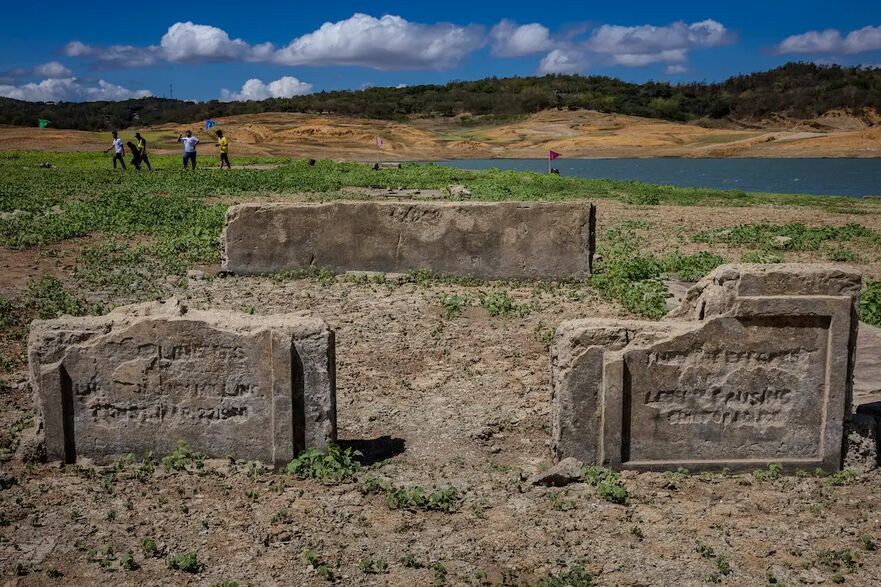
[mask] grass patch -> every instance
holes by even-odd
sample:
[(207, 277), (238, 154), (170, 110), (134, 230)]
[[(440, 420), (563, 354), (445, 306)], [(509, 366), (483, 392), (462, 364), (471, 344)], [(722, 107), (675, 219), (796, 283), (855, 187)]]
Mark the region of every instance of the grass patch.
[(881, 281), (868, 281), (865, 288), (861, 294), (860, 302), (861, 320), (870, 325), (881, 327)]
[(600, 243), (599, 252), (603, 258), (600, 270), (589, 278), (589, 283), (607, 297), (621, 303), (628, 311), (652, 319), (660, 319), (666, 312), (666, 300), (669, 295), (662, 278), (675, 275), (686, 281), (695, 281), (725, 261), (722, 257), (703, 251), (690, 255), (673, 252), (661, 258), (643, 253), (644, 240), (635, 231), (646, 226), (639, 223), (627, 222), (609, 230), (604, 240)]
[(67, 291), (59, 279), (51, 275), (44, 275), (40, 280), (30, 280), (27, 285), (27, 290), (25, 298), (25, 306), (36, 314), (40, 318), (45, 319), (56, 318), (63, 315), (82, 316), (87, 313), (84, 302)]
[(581, 477), (583, 481), (597, 488), (597, 494), (607, 501), (626, 506), (629, 502), (629, 495), (626, 488), (620, 478), (619, 473), (602, 467), (594, 466), (589, 466), (582, 469)]
[(727, 228), (701, 232), (692, 237), (693, 242), (706, 243), (722, 243), (734, 245), (745, 245), (789, 251), (817, 251), (825, 242), (847, 242), (859, 239), (872, 239), (876, 237), (873, 231), (858, 224), (851, 223), (840, 227), (809, 227), (799, 223), (780, 225), (763, 223), (759, 224), (745, 224)]

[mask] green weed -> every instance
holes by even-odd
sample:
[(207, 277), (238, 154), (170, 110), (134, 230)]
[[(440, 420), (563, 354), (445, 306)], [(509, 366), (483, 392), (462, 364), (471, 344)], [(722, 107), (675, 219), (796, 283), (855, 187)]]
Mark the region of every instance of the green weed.
[(39, 280), (30, 280), (27, 285), (25, 301), (27, 307), (35, 312), (39, 318), (47, 319), (59, 317), (63, 315), (81, 316), (87, 313), (83, 302), (68, 292), (58, 278), (47, 274)]
[(328, 581), (335, 581), (335, 576), (330, 565), (319, 558), (315, 550), (310, 548), (304, 551), (303, 556), (307, 563), (314, 569), (315, 569), (318, 575)]
[(613, 503), (625, 505), (629, 502), (629, 495), (617, 472), (602, 467), (594, 466), (589, 466), (582, 469), (581, 477), (583, 481), (597, 488), (598, 495), (604, 499)]
[(354, 451), (350, 448), (342, 449), (337, 445), (331, 445), (326, 454), (316, 449), (309, 449), (303, 452), (286, 466), (287, 473), (304, 479), (316, 479), (326, 483), (339, 483), (348, 479), (360, 470), (360, 465), (356, 459), (363, 455), (358, 451)]
[(175, 450), (170, 454), (162, 458), (161, 463), (168, 471), (189, 471), (187, 472), (202, 471), (204, 468), (204, 463), (205, 455), (192, 450), (186, 442), (179, 441)]
[(172, 569), (194, 574), (199, 573), (204, 567), (204, 565), (198, 561), (198, 556), (196, 552), (186, 552), (172, 555), (168, 560), (168, 566)]
[(855, 252), (846, 248), (836, 248), (829, 251), (828, 256), (829, 260), (835, 262), (857, 262), (861, 260), (860, 256)]
[(451, 319), (461, 315), (467, 303), (467, 298), (462, 295), (456, 294), (454, 295), (443, 295), (439, 296), (439, 302), (444, 311), (446, 318)]
[(359, 569), (366, 574), (387, 574), (389, 571), (388, 563), (383, 559), (365, 559), (360, 561), (358, 565)]
[(867, 281), (866, 288), (862, 291), (860, 299), (860, 306), (861, 320), (866, 323), (874, 326), (881, 327), (881, 281)]
[(762, 481), (773, 481), (777, 480), (782, 476), (783, 468), (781, 464), (777, 463), (770, 463), (766, 469), (757, 469), (752, 472), (755, 479)]
[(732, 227), (701, 232), (692, 237), (694, 242), (713, 243), (724, 243), (738, 245), (749, 245), (783, 250), (804, 251), (818, 251), (824, 242), (846, 242), (860, 238), (870, 239), (874, 237), (873, 231), (858, 224), (849, 224), (839, 227), (809, 227), (799, 223), (780, 225), (764, 224), (745, 224)]

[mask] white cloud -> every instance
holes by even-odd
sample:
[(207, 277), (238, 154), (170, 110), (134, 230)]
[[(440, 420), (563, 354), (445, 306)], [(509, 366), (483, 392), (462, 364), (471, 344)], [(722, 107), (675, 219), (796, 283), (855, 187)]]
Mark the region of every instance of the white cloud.
[(132, 90), (100, 80), (95, 84), (86, 84), (74, 77), (46, 79), (38, 83), (29, 83), (21, 85), (0, 85), (0, 96), (21, 100), (38, 102), (53, 101), (79, 102), (84, 101), (115, 101), (152, 96), (152, 92), (145, 90)]
[(603, 25), (593, 31), (586, 44), (591, 51), (608, 56), (613, 64), (628, 66), (642, 66), (654, 63), (673, 63), (686, 61), (690, 49), (719, 46), (730, 42), (732, 36), (723, 25), (713, 20), (706, 20), (690, 24), (679, 21), (667, 26), (642, 25), (629, 27), (612, 25)]
[(776, 52), (782, 54), (815, 53), (841, 53), (852, 54), (878, 50), (881, 50), (881, 26), (868, 26), (852, 31), (845, 36), (835, 29), (829, 29), (822, 31), (808, 31), (804, 33), (787, 37), (776, 46)]
[(725, 26), (715, 20), (705, 20), (689, 24), (679, 21), (666, 26), (642, 25), (634, 26), (603, 25), (594, 29), (586, 40), (560, 43), (546, 55), (539, 65), (539, 73), (576, 73), (584, 70), (588, 62), (631, 67), (640, 67), (659, 63), (677, 65), (684, 70), (690, 52), (694, 49), (719, 46), (732, 41), (732, 36)]
[(36, 66), (33, 71), (33, 75), (41, 77), (51, 79), (68, 78), (72, 76), (72, 71), (57, 61), (52, 61)]
[(665, 69), (665, 73), (668, 75), (676, 75), (686, 73), (689, 71), (688, 67), (683, 65), (668, 65)]
[(492, 30), (490, 34), (492, 41), (492, 53), (497, 56), (508, 57), (517, 57), (542, 52), (550, 49), (553, 45), (548, 28), (538, 23), (532, 23), (519, 26), (514, 22), (503, 18)]
[(102, 68), (124, 68), (145, 67), (153, 65), (159, 61), (160, 51), (157, 46), (139, 47), (128, 45), (114, 45), (107, 47), (91, 46), (78, 41), (73, 41), (62, 47), (62, 53), (69, 57), (90, 58), (95, 60), (96, 65)]
[(157, 45), (142, 47), (119, 45), (107, 47), (90, 46), (78, 41), (69, 42), (63, 49), (64, 55), (94, 59), (97, 65), (107, 67), (138, 67), (152, 65), (159, 60), (174, 62), (239, 61), (272, 63), (290, 66), (305, 65), (313, 66), (352, 65), (385, 70), (416, 69), (446, 69), (455, 65), (471, 52), (483, 46), (485, 41), (483, 28), (474, 25), (460, 26), (447, 23), (427, 24), (412, 23), (399, 16), (387, 15), (377, 18), (357, 12), (347, 20), (324, 23), (319, 29), (294, 39), (286, 46), (278, 49), (271, 43), (252, 45), (241, 39), (232, 39), (226, 31), (216, 27), (188, 22), (177, 22), (170, 27)]
[(412, 23), (399, 16), (386, 15), (378, 19), (366, 14), (356, 13), (351, 18), (333, 23), (326, 22), (317, 30), (297, 38), (275, 53), (273, 60), (277, 63), (290, 66), (303, 65), (321, 66), (334, 65), (353, 65), (385, 70), (416, 69), (447, 69), (457, 64), (468, 54), (484, 45), (484, 35), (481, 27), (471, 26), (464, 27), (446, 23), (428, 25)]
[(301, 81), (294, 77), (286, 76), (265, 85), (260, 79), (248, 79), (239, 92), (232, 92), (226, 89), (221, 89), (221, 101), (246, 101), (253, 100), (257, 101), (272, 98), (285, 98), (293, 96), (308, 94), (312, 89), (312, 84)]
[(551, 74), (555, 73), (564, 74), (572, 74), (584, 71), (587, 67), (587, 59), (585, 53), (581, 51), (573, 49), (554, 49), (545, 56), (540, 63), (538, 71), (542, 74)]
[(188, 21), (173, 24), (161, 39), (160, 46), (163, 57), (171, 62), (196, 62), (233, 60), (256, 61), (266, 60), (272, 53), (274, 49), (271, 43), (253, 46), (240, 39), (231, 39), (225, 31), (216, 27), (197, 24)]

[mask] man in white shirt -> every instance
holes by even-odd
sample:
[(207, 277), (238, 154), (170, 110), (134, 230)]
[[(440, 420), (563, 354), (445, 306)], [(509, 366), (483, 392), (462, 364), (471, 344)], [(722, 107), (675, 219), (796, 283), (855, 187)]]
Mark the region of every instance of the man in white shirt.
[(192, 132), (187, 129), (185, 138), (183, 135), (180, 135), (177, 142), (184, 144), (183, 163), (184, 170), (188, 168), (188, 161), (192, 161), (192, 169), (196, 170), (196, 146), (199, 142), (198, 138), (192, 136)]
[(118, 136), (117, 131), (112, 131), (113, 142), (109, 148), (104, 150), (104, 154), (114, 149), (113, 164), (113, 168), (117, 169), (117, 160), (121, 165), (123, 170), (126, 170), (126, 165), (124, 159), (124, 148), (122, 140)]

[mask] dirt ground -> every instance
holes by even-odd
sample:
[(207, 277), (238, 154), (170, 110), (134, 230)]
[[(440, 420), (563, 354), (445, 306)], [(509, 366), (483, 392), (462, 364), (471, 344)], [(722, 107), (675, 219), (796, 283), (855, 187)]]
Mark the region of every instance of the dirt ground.
[[(425, 119), (396, 122), (332, 115), (277, 113), (235, 116), (215, 119), (231, 142), (233, 153), (244, 155), (274, 155), (301, 158), (330, 158), (344, 160), (374, 160), (378, 155), (387, 160), (433, 160), (499, 158), (544, 158), (551, 148), (570, 158), (622, 157), (881, 157), (881, 117), (870, 111), (858, 117), (835, 111), (813, 120), (801, 121), (778, 119), (750, 125), (725, 123), (719, 128), (590, 111), (569, 111), (547, 110), (506, 124), (463, 124), (461, 117)], [(109, 143), (108, 133), (29, 128), (0, 128), (0, 150), (17, 149), (72, 151), (105, 149)], [(189, 128), (204, 139), (206, 135), (200, 132), (201, 121), (184, 124), (168, 124), (150, 128), (138, 127), (154, 152), (177, 152), (177, 136)], [(384, 137), (381, 155), (373, 145), (376, 135)]]
[[(356, 283), (340, 278), (326, 285), (310, 278), (280, 282), (267, 277), (221, 277), (209, 266), (205, 278), (160, 279), (167, 295), (177, 295), (192, 306), (268, 314), (301, 310), (320, 315), (336, 330), (339, 433), (344, 445), (362, 450), (366, 468), (354, 482), (328, 486), (225, 461), (210, 461), (207, 473), (166, 472), (162, 466), (142, 482), (130, 466), (115, 472), (86, 465), (28, 464), (14, 458), (0, 464), (0, 543), (0, 570), (4, 584), (158, 584), (324, 585), (329, 583), (303, 555), (310, 548), (341, 585), (517, 585), (549, 578), (583, 564), (598, 585), (775, 585), (819, 584), (878, 585), (881, 581), (881, 551), (870, 549), (881, 537), (881, 472), (860, 473), (853, 484), (836, 485), (830, 477), (785, 477), (769, 482), (746, 475), (622, 474), (630, 499), (625, 506), (603, 500), (592, 486), (580, 482), (559, 490), (525, 484), (527, 476), (550, 465), (550, 414), (549, 363), (544, 338), (562, 320), (580, 317), (626, 317), (625, 311), (581, 285), (483, 284), (478, 286)], [(640, 230), (650, 251), (705, 249), (737, 261), (742, 251), (724, 246), (693, 245), (680, 238), (700, 230), (762, 220), (820, 225), (853, 222), (881, 231), (879, 216), (834, 214), (810, 208), (723, 209), (673, 206), (639, 207), (604, 201), (599, 203), (600, 231), (637, 217), (650, 222)], [(76, 287), (70, 275), (78, 249), (98, 236), (45, 249), (14, 252), (0, 248), (0, 289), (7, 297), (21, 292), (28, 278), (50, 271)], [(455, 487), (460, 498), (454, 513), (391, 510), (382, 496), (359, 491), (367, 476), (388, 479), (398, 486)], [(0, 393), (0, 431), (32, 410), (24, 368), (13, 374), (8, 391)], [(531, 309), (522, 317), (492, 317), (475, 302), (479, 293), (502, 289)], [(168, 556), (194, 551), (203, 567), (195, 575), (168, 568)], [(438, 299), (444, 294), (463, 294), (470, 304), (460, 317), (447, 317)], [(881, 277), (881, 259), (876, 251), (861, 251), (866, 276)], [(141, 543), (148, 535), (158, 543), (158, 557), (144, 554)], [(122, 560), (130, 550), (135, 564), (126, 570)], [(106, 298), (101, 292), (77, 291), (81, 295)]]

